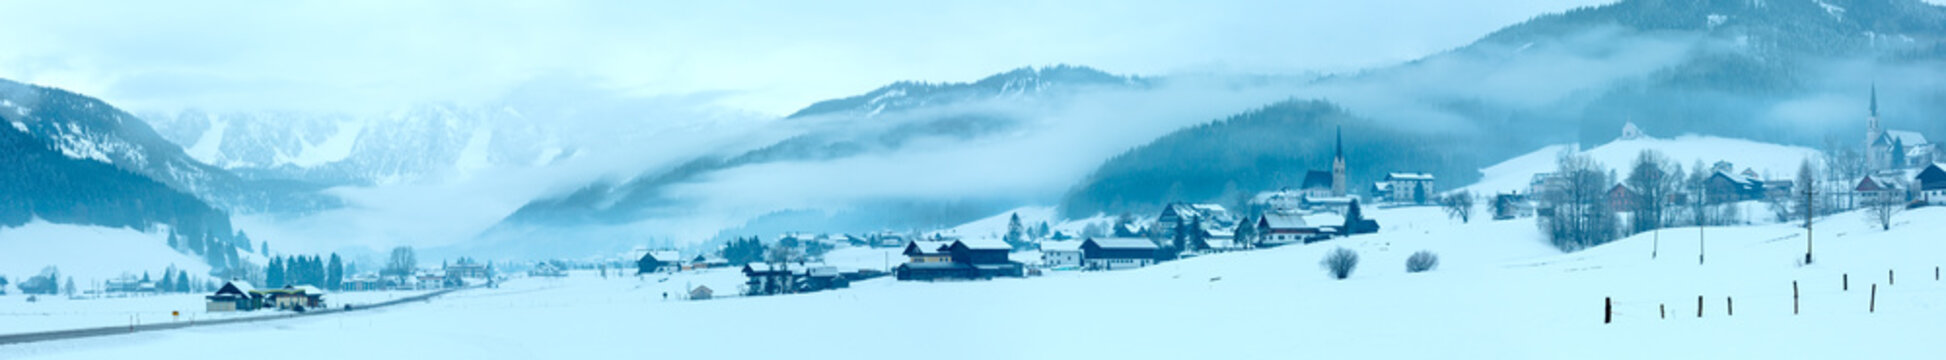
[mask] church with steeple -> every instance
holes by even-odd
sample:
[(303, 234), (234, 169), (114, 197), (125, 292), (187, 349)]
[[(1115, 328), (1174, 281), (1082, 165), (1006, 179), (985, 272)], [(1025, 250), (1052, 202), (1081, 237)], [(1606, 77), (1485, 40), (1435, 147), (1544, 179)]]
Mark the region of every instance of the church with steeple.
[(1336, 141), (1332, 166), (1329, 171), (1313, 170), (1308, 172), (1299, 188), (1307, 198), (1343, 198), (1347, 196), (1347, 168), (1342, 141), (1342, 129), (1338, 128), (1336, 135)]
[(1913, 168), (1929, 165), (1937, 160), (1938, 148), (1919, 132), (1887, 129), (1881, 125), (1876, 86), (1871, 91), (1865, 141), (1865, 160), (1867, 169), (1874, 171), (1897, 170)]

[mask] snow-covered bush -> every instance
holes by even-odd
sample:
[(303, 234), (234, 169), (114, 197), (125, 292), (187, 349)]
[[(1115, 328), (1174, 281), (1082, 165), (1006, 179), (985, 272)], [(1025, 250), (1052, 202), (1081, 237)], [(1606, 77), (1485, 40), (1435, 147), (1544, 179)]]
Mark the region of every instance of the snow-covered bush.
[(1406, 268), (1409, 273), (1414, 273), (1423, 272), (1435, 269), (1438, 264), (1438, 256), (1431, 252), (1422, 250), (1411, 255), (1406, 261)]
[(1328, 253), (1323, 259), (1320, 264), (1332, 278), (1341, 280), (1348, 278), (1357, 265), (1358, 260), (1358, 256), (1354, 251), (1343, 248), (1337, 248)]

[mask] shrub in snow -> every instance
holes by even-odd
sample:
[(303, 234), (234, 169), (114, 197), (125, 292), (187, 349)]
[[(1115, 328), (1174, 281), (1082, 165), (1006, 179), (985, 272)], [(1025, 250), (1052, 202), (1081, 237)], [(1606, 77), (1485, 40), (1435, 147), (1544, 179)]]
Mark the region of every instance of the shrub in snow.
[(1353, 251), (1343, 248), (1337, 248), (1327, 254), (1320, 264), (1332, 278), (1340, 280), (1348, 278), (1357, 265), (1358, 259), (1358, 255)]
[(1410, 256), (1406, 262), (1406, 268), (1409, 273), (1415, 273), (1428, 271), (1436, 268), (1438, 261), (1437, 255), (1428, 251), (1419, 251)]

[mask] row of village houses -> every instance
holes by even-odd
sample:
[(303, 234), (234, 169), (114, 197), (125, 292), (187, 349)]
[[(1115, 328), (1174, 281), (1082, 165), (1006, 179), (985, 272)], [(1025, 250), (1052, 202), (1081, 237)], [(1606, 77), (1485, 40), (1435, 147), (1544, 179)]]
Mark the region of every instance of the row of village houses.
[[(1838, 202), (1836, 208), (1854, 208), (1864, 200), (1885, 196), (1912, 206), (1946, 206), (1946, 164), (1932, 163), (1913, 168), (1882, 170), (1875, 174), (1862, 177), (1840, 189), (1819, 189), (1818, 192), (1835, 192), (1826, 195)], [(1740, 172), (1733, 172), (1731, 163), (1719, 161), (1710, 168), (1711, 175), (1705, 179), (1702, 201), (1712, 204), (1801, 196), (1795, 180), (1760, 178), (1754, 170), (1747, 168)], [(1532, 200), (1521, 194), (1499, 194), (1493, 199), (1491, 207), (1496, 219), (1512, 218), (1532, 210), (1526, 202)], [(1610, 188), (1607, 193), (1611, 208), (1628, 209), (1639, 199), (1637, 191), (1625, 183), (1617, 183)], [(1552, 173), (1535, 174), (1530, 184), (1529, 194), (1541, 194), (1565, 186), (1561, 177)], [(1666, 201), (1677, 204), (1688, 204), (1694, 196), (1678, 192)]]
[[(325, 290), (317, 287), (324, 284), (289, 284), (279, 288), (258, 289), (248, 281), (232, 280), (223, 284), (211, 295), (206, 296), (208, 312), (252, 311), (262, 309), (293, 310), (300, 311), (325, 307)], [(419, 270), (415, 274), (403, 276), (395, 275), (361, 274), (348, 277), (339, 283), (338, 289), (345, 291), (416, 290), (463, 287), (468, 284), (469, 279), (480, 281), (490, 281), (495, 276), (491, 265), (464, 259), (458, 262), (445, 264), (440, 268)]]

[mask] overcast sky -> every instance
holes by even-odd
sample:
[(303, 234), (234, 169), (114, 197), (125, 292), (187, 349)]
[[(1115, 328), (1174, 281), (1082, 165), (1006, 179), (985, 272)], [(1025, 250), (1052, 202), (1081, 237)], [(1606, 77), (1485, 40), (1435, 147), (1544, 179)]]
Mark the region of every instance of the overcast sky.
[(1063, 63), (1093, 66), (1117, 73), (1148, 75), (1190, 72), (1296, 73), (1342, 71), (1407, 60), (1464, 44), (1498, 28), (1541, 14), (1609, 2), (1604, 0), (1413, 0), (1217, 2), (1213, 1), (1141, 2), (1100, 0), (1051, 2), (1016, 0), (942, 1), (548, 1), (438, 2), (402, 1), (175, 2), (61, 0), (0, 2), (0, 35), (0, 77), (71, 89), (141, 112), (194, 108), (217, 110), (377, 110), (423, 102), (473, 103), (494, 100), (525, 81), (544, 76), (588, 79), (603, 88), (640, 96), (708, 94), (719, 105), (766, 114), (785, 114), (815, 101), (860, 93), (897, 80), (966, 81), (1017, 67)]

